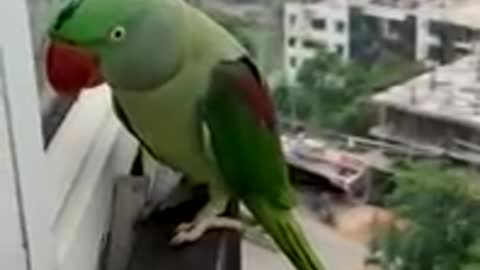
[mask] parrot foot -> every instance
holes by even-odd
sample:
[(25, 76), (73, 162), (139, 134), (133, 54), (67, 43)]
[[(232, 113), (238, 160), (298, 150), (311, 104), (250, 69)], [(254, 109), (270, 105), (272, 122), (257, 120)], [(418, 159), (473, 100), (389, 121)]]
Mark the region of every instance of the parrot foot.
[(243, 222), (232, 218), (214, 216), (216, 217), (209, 217), (190, 223), (182, 223), (176, 227), (176, 234), (171, 241), (171, 245), (179, 245), (190, 242), (195, 242), (204, 235), (206, 231), (213, 229), (228, 229), (238, 231), (245, 231), (246, 227)]

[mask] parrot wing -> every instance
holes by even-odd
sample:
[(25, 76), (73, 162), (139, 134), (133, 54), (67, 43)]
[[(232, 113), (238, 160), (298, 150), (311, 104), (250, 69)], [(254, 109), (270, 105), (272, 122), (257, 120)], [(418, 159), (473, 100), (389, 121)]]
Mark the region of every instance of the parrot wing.
[(277, 130), (274, 108), (269, 97), (268, 90), (256, 68), (250, 60), (245, 57), (235, 61), (225, 61), (217, 65), (212, 72), (210, 88), (203, 105), (204, 115), (209, 133), (210, 144), (212, 151), (228, 185), (238, 197), (260, 196), (267, 198), (269, 202), (279, 207), (286, 208), (293, 206), (293, 196), (288, 180), (286, 167), (284, 162)]
[(255, 66), (248, 58), (244, 57), (234, 61), (225, 61), (218, 64), (213, 70), (211, 76), (210, 88), (202, 104), (205, 122), (208, 131), (210, 150), (222, 175), (222, 180), (239, 199), (241, 199), (298, 270), (321, 270), (325, 269), (306, 239), (303, 230), (296, 220), (291, 210), (294, 204), (293, 189), (289, 183), (287, 169), (284, 161), (276, 125), (274, 109), (266, 87)]

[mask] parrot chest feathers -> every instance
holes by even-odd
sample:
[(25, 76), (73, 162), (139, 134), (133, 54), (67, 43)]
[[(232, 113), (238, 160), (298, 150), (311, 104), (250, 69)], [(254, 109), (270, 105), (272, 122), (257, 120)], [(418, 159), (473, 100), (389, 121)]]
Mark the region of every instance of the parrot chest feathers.
[(160, 161), (181, 171), (197, 182), (208, 182), (217, 174), (204, 150), (204, 143), (201, 136), (202, 131), (201, 120), (198, 110), (199, 101), (208, 84), (208, 76), (201, 74), (200, 69), (191, 67), (195, 72), (185, 71), (172, 81), (148, 93), (137, 93), (130, 91), (114, 91), (115, 98), (124, 115), (120, 118), (122, 122), (128, 121), (131, 130), (143, 145)]
[(124, 118), (123, 122), (128, 121), (131, 130), (153, 155), (162, 162), (186, 174), (195, 182), (205, 183), (219, 178), (218, 168), (213, 164), (211, 154), (205, 142), (203, 122), (200, 105), (209, 88), (213, 68), (221, 61), (225, 59), (235, 59), (246, 53), (243, 47), (229, 34), (222, 28), (200, 12), (192, 8), (186, 8), (185, 10), (195, 26), (189, 29), (188, 56), (179, 72), (170, 80), (151, 91), (137, 91), (129, 89), (114, 89), (113, 93), (119, 106), (123, 110)]

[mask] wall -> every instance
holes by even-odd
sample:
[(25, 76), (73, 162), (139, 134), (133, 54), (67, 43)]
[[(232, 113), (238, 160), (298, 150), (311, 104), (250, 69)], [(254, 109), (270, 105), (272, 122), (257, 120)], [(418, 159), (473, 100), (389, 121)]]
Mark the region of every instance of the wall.
[(7, 116), (6, 103), (6, 92), (4, 79), (5, 75), (4, 70), (3, 51), (0, 45), (0, 220), (2, 220), (2, 239), (0, 242), (0, 269), (26, 270), (27, 264), (27, 257), (22, 245), (24, 236), (21, 229), (20, 211), (20, 207), (18, 203), (16, 179), (15, 180), (14, 162), (12, 154), (9, 130), (9, 124)]

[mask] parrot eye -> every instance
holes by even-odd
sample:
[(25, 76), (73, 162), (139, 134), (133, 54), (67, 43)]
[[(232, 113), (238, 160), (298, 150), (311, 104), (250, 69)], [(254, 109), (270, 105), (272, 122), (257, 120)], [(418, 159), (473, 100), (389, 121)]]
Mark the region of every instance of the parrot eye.
[(120, 41), (124, 39), (126, 35), (126, 30), (124, 27), (120, 26), (116, 26), (111, 32), (110, 35), (110, 39), (115, 42), (116, 42)]

